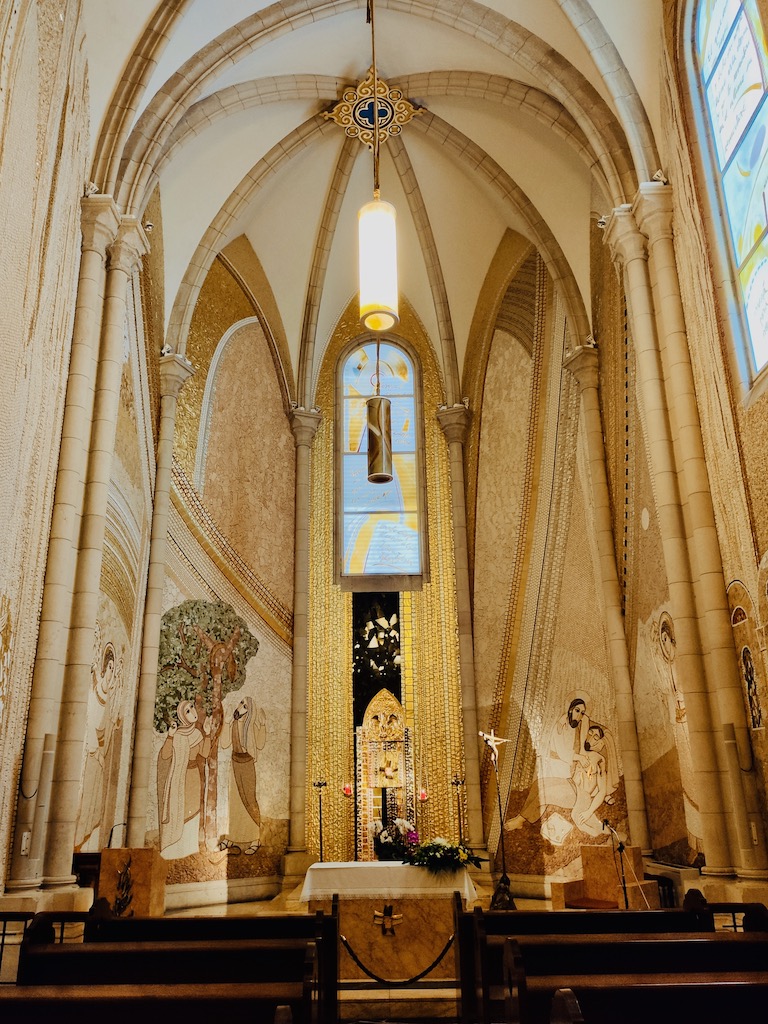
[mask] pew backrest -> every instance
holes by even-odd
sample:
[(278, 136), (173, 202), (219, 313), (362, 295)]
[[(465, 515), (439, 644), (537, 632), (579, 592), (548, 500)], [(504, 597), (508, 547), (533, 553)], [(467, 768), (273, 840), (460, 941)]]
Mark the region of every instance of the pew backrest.
[(192, 916), (188, 917), (142, 917), (118, 918), (93, 914), (85, 925), (85, 940), (93, 943), (108, 942), (113, 943), (153, 941), (175, 943), (193, 941), (219, 942), (223, 940), (290, 939), (314, 940), (317, 947), (318, 988), (321, 994), (320, 1019), (334, 1023), (338, 1017), (338, 897), (334, 897), (331, 913), (318, 911), (314, 914), (261, 914), (233, 917)]
[(99, 942), (42, 944), (23, 942), (20, 951), (17, 985), (151, 984), (252, 982), (257, 980), (287, 982), (303, 979), (310, 964), (313, 977), (317, 979), (315, 942), (298, 939), (185, 941), (177, 942)]

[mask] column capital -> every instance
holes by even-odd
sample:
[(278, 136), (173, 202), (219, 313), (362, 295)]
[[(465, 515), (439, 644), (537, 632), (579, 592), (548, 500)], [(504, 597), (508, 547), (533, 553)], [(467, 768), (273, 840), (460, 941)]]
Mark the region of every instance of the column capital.
[(138, 265), (142, 256), (150, 250), (149, 242), (142, 226), (136, 217), (126, 216), (121, 218), (120, 224), (115, 241), (109, 248), (109, 269), (123, 270), (129, 277)]
[(449, 443), (458, 442), (464, 444), (471, 417), (469, 410), (462, 402), (449, 407), (440, 407), (437, 411), (437, 419)]
[(108, 248), (115, 240), (120, 226), (120, 216), (116, 203), (111, 195), (97, 194), (83, 197), (81, 201), (81, 224), (82, 240), (81, 247), (83, 251), (94, 251), (98, 253), (104, 258)]
[(159, 361), (160, 381), (160, 389), (161, 397), (169, 396), (177, 398), (183, 385), (195, 371), (191, 363), (181, 353), (170, 353), (161, 356)]
[(563, 364), (575, 377), (582, 392), (590, 388), (597, 389), (598, 385), (598, 351), (596, 345), (581, 345), (576, 348), (564, 358)]
[(309, 448), (322, 421), (322, 415), (318, 409), (307, 410), (303, 407), (294, 407), (290, 413), (290, 424), (296, 447), (305, 446)]
[(651, 181), (641, 183), (632, 207), (632, 212), (640, 229), (649, 239), (651, 244), (662, 238), (672, 238), (673, 192), (671, 185)]
[(625, 204), (612, 211), (605, 229), (605, 240), (610, 249), (612, 259), (625, 265), (630, 262), (637, 259), (647, 260), (648, 256), (646, 239), (638, 227), (630, 204)]

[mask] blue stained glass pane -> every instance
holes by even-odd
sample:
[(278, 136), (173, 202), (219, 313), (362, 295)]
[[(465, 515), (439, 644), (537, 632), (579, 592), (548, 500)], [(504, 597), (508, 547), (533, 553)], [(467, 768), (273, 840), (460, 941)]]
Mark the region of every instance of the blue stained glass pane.
[(414, 407), (414, 403), (412, 398), (393, 397), (391, 401), (391, 416), (392, 444), (393, 452), (415, 452)]
[(343, 452), (367, 452), (367, 426), (366, 399), (360, 398), (346, 398), (343, 402)]
[(708, 78), (721, 51), (723, 44), (732, 25), (740, 10), (739, 0), (706, 0), (699, 5), (696, 33), (696, 44), (698, 61), (704, 77)]
[(740, 281), (757, 371), (768, 363), (768, 240), (765, 236), (745, 265), (740, 275)]
[(415, 456), (399, 456), (393, 460), (393, 481), (387, 484), (371, 484), (367, 478), (367, 454), (353, 455), (344, 455), (343, 466), (344, 512), (386, 511), (416, 511), (415, 464)]
[(372, 513), (367, 515), (344, 515), (344, 549), (343, 572), (354, 575), (417, 574), (421, 572), (419, 536), (416, 515), (384, 515)]
[[(342, 377), (343, 396), (370, 396), (375, 393), (376, 377), (376, 342), (369, 342), (355, 350), (348, 358), (344, 366)], [(412, 394), (414, 390), (413, 369), (410, 361), (403, 351), (386, 342), (380, 344), (380, 393), (385, 396)]]
[(388, 484), (370, 484), (367, 479), (367, 425), (366, 402), (376, 391), (376, 343), (374, 339), (358, 347), (347, 359), (342, 370), (343, 424), (342, 488), (343, 498), (343, 573), (351, 575), (413, 575), (422, 572), (417, 480), (414, 369), (410, 359), (399, 347), (383, 341), (379, 349), (379, 386), (381, 395), (390, 398), (393, 458), (393, 481)]
[(712, 76), (706, 88), (706, 93), (720, 167), (724, 167), (737, 145), (762, 97), (764, 90), (764, 78), (760, 54), (746, 15), (742, 10), (728, 39)]
[(765, 230), (768, 217), (768, 134), (768, 106), (764, 101), (763, 106), (737, 150), (723, 177), (723, 184), (736, 262), (740, 265), (748, 255)]

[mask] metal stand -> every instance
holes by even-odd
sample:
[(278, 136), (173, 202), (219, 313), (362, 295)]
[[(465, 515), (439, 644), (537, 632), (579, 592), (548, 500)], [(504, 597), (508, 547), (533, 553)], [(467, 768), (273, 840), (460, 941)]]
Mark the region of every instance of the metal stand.
[(464, 785), (465, 779), (455, 775), (451, 784), (456, 788), (458, 825), (459, 833), (459, 844), (463, 843), (462, 820), (462, 812), (460, 787)]
[(327, 786), (327, 781), (317, 781), (312, 784), (318, 791), (319, 830), (319, 856), (320, 862), (323, 862), (323, 826), (322, 803), (322, 789)]
[(610, 824), (606, 818), (603, 822), (604, 828), (608, 828), (611, 834), (612, 846), (615, 838), (617, 844), (613, 849), (619, 853), (620, 873), (620, 877), (624, 901), (624, 909), (629, 909), (628, 894), (625, 874), (624, 859), (625, 847), (617, 832)]
[(507, 874), (505, 848), (502, 805), (498, 771), (497, 759), (494, 759), (494, 770), (496, 785), (500, 827), (500, 836), (502, 867), (502, 874), (491, 898), (490, 905), (490, 910), (509, 909), (516, 909), (513, 897), (510, 892), (510, 881)]
[(490, 904), (490, 910), (507, 909), (517, 909), (510, 891), (510, 881), (507, 874), (504, 835), (504, 822), (498, 768), (499, 745), (508, 742), (505, 738), (496, 736), (492, 727), (490, 734), (481, 731), (479, 734), (489, 748), (494, 771), (496, 785), (499, 816), (501, 855), (502, 861), (502, 874), (494, 891)]

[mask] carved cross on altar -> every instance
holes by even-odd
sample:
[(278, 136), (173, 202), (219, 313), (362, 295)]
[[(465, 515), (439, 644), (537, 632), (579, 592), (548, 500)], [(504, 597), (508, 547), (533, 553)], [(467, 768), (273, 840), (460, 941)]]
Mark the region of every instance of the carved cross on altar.
[(393, 905), (385, 905), (382, 912), (374, 910), (373, 923), (377, 924), (381, 923), (381, 929), (382, 935), (395, 935), (394, 925), (402, 921), (403, 914), (392, 914)]

